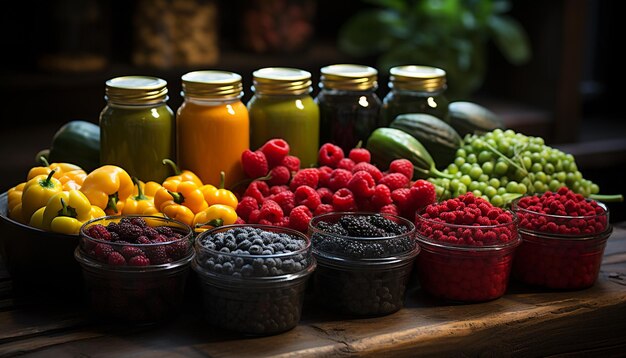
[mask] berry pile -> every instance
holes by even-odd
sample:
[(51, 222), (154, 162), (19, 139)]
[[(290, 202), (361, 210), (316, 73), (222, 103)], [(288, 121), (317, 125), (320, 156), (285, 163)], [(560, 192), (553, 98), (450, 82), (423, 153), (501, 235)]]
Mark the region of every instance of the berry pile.
[[(314, 223), (314, 227), (311, 231), (311, 241), (315, 251), (321, 255), (334, 254), (351, 259), (374, 258), (382, 258), (408, 252), (416, 248), (412, 236), (409, 232), (413, 229), (395, 222), (386, 217), (379, 214), (369, 215), (352, 215), (330, 214), (327, 221), (320, 220)], [(338, 220), (332, 221), (339, 216)]]
[(595, 201), (587, 201), (580, 194), (576, 194), (566, 188), (560, 188), (557, 193), (547, 192), (540, 196), (526, 197), (519, 200), (514, 207), (520, 219), (520, 233), (523, 240), (516, 253), (513, 269), (513, 276), (524, 283), (556, 289), (581, 289), (593, 285), (598, 275), (606, 243), (611, 231), (608, 227), (608, 212)]
[(364, 148), (354, 148), (349, 152), (347, 158), (340, 147), (330, 143), (322, 145), (318, 154), (318, 168), (299, 168), (300, 164), (298, 158), (289, 155), (289, 146), (283, 139), (272, 139), (255, 152), (247, 151), (242, 154), (242, 165), (249, 178), (258, 179), (250, 183), (244, 192), (237, 208), (237, 213), (245, 222), (288, 227), (305, 233), (308, 228), (308, 223), (312, 217), (330, 212), (347, 211), (361, 211), (396, 214), (413, 220), (416, 211), (436, 200), (434, 185), (424, 180), (413, 181), (413, 164), (405, 159), (394, 160), (385, 173), (370, 163), (370, 152)]
[(561, 187), (556, 193), (547, 192), (539, 196), (527, 196), (518, 200), (514, 208), (520, 220), (519, 224), (520, 228), (536, 232), (549, 233), (571, 236), (595, 234), (605, 231), (607, 227), (607, 211), (594, 200), (587, 201), (581, 194), (577, 194), (565, 187)]
[(260, 228), (255, 228), (247, 226), (243, 226), (199, 236), (198, 241), (200, 248), (197, 259), (200, 265), (206, 270), (214, 273), (236, 277), (270, 277), (299, 272), (308, 268), (311, 263), (310, 254), (307, 249), (307, 240), (285, 233), (267, 231)]
[(519, 242), (516, 223), (513, 215), (493, 206), (483, 199), (474, 197), (472, 192), (458, 197), (428, 206), (416, 222), (419, 243), (422, 250), (417, 259), (417, 268), (421, 286), (433, 296), (453, 301), (476, 302), (491, 300), (502, 296), (506, 290), (513, 259), (514, 250)]
[(171, 263), (181, 259), (189, 255), (191, 251), (190, 241), (184, 235), (168, 226), (163, 225), (152, 227), (141, 217), (124, 217), (118, 222), (111, 222), (106, 226), (99, 224), (91, 225), (86, 231), (88, 237), (82, 237), (80, 242), (82, 250), (89, 257), (101, 262), (114, 266), (144, 266)]
[(512, 213), (496, 207), (480, 197), (476, 197), (471, 193), (469, 193), (437, 204), (428, 205), (422, 215), (418, 215), (416, 225), (418, 234), (427, 239), (453, 245), (486, 246), (503, 244), (517, 239), (517, 232)]

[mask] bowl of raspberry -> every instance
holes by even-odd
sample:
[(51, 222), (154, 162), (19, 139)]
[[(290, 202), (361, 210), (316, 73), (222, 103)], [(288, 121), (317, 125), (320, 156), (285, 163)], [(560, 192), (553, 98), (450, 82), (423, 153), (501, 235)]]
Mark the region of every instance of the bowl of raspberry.
[(597, 279), (606, 243), (612, 232), (612, 227), (609, 223), (609, 212), (606, 206), (563, 187), (556, 192), (547, 192), (540, 195), (522, 197), (513, 202), (512, 208), (519, 218), (519, 230), (522, 240), (514, 261), (513, 275), (515, 279), (530, 285), (553, 289), (582, 289), (592, 286)]
[(518, 220), (514, 213), (495, 207), (485, 200), (469, 193), (442, 202), (429, 205), (416, 216), (417, 241), (422, 250), (417, 260), (417, 270), (421, 288), (434, 297), (453, 302), (480, 302), (492, 300), (500, 297), (506, 292), (515, 251), (520, 242), (517, 227)]
[(415, 257), (419, 254), (419, 248), (415, 242), (415, 228), (412, 222), (396, 215), (353, 212), (339, 212), (319, 215), (313, 218), (308, 226), (313, 248), (313, 254), (319, 265), (314, 275), (313, 284), (316, 300), (322, 307), (348, 316), (363, 317), (383, 316), (396, 312), (403, 307), (405, 292)]
[(169, 218), (146, 216), (109, 216), (89, 221), (81, 226), (79, 244), (74, 253), (76, 259), (82, 268), (87, 299), (95, 316), (105, 320), (143, 324), (155, 323), (174, 318), (182, 305), (186, 281), (194, 253), (192, 245), (193, 231), (188, 225)]
[(203, 295), (203, 309), (206, 320), (214, 327), (249, 336), (264, 336), (277, 334), (290, 330), (296, 326), (300, 320), (307, 280), (316, 268), (316, 263), (311, 254), (310, 240), (303, 234), (296, 230), (274, 226), (254, 224), (243, 224), (219, 227), (203, 232), (196, 238), (195, 245), (196, 256), (191, 265), (198, 275)]

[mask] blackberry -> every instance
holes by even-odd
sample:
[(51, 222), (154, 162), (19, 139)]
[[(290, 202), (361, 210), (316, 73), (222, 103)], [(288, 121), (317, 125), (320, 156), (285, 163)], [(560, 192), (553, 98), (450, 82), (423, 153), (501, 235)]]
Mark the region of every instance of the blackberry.
[(118, 226), (117, 231), (119, 235), (121, 240), (125, 240), (130, 242), (134, 242), (137, 238), (143, 234), (143, 229), (137, 226), (133, 225), (129, 223), (124, 223), (123, 224), (121, 220)]
[(136, 226), (138, 226), (145, 229), (148, 226), (146, 222), (143, 218), (139, 217), (134, 217), (130, 218), (130, 223)]
[[(386, 233), (398, 235), (407, 232), (407, 228), (402, 225), (400, 225), (395, 222), (380, 215), (372, 215), (368, 217), (370, 223), (378, 228), (383, 229)], [(385, 235), (388, 236), (393, 236), (391, 235)]]
[(346, 236), (348, 235), (348, 233), (341, 225), (337, 224), (331, 224), (327, 222), (321, 221), (320, 221), (318, 225), (318, 228), (322, 231), (326, 233), (339, 235)]
[(155, 229), (161, 234), (166, 236), (168, 237), (172, 237), (174, 234), (174, 232), (170, 227), (166, 226), (157, 226)]
[(377, 227), (373, 225), (368, 221), (366, 217), (362, 216), (345, 216), (340, 218), (338, 222), (347, 232), (349, 236), (358, 237), (380, 237), (384, 235), (384, 231)]

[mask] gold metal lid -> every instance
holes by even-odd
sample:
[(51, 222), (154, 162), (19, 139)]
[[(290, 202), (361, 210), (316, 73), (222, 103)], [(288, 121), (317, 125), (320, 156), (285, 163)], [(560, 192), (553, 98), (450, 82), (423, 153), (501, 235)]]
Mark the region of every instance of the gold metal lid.
[(168, 97), (167, 82), (159, 78), (147, 76), (125, 76), (114, 78), (106, 81), (105, 98), (109, 101), (117, 104), (132, 105), (159, 104), (167, 101)]
[(369, 66), (349, 64), (337, 64), (324, 67), (321, 70), (320, 87), (342, 90), (361, 91), (373, 89), (377, 89), (377, 70)]
[(406, 66), (399, 66), (391, 68), (390, 75), (389, 88), (393, 88), (403, 90), (408, 90), (432, 92), (446, 88), (446, 73), (443, 69), (426, 66), (408, 65)]
[(253, 89), (257, 94), (278, 95), (299, 95), (311, 92), (312, 88), (311, 74), (303, 70), (292, 68), (270, 67), (260, 69), (253, 72)]
[(240, 98), (243, 94), (242, 78), (239, 74), (227, 71), (208, 70), (190, 72), (182, 76), (182, 96), (195, 98), (223, 100), (228, 99), (235, 99)]

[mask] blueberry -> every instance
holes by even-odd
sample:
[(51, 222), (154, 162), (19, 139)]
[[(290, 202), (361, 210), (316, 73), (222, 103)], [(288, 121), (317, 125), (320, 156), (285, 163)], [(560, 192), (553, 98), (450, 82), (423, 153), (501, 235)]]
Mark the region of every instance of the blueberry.
[(267, 249), (265, 249), (264, 251), (263, 249), (262, 255), (272, 255), (273, 253), (273, 252)]
[(245, 264), (241, 269), (241, 273), (244, 277), (248, 277), (251, 276), (254, 270), (253, 266), (249, 264)]
[(251, 245), (251, 242), (249, 240), (245, 240), (241, 242), (237, 245), (237, 249), (248, 250)]
[(213, 268), (214, 271), (220, 273), (222, 272), (223, 266), (220, 264), (215, 264)]
[(230, 249), (229, 248), (225, 246), (226, 247), (222, 247), (219, 251), (225, 253), (230, 253)]
[(261, 246), (257, 245), (251, 245), (249, 249), (250, 254), (254, 255), (258, 255), (262, 253), (263, 250), (262, 250)]
[(232, 274), (234, 270), (233, 269), (233, 264), (230, 262), (225, 262), (223, 265), (223, 273), (228, 274)]
[(256, 238), (252, 241), (252, 245), (264, 246), (263, 245), (263, 240), (260, 238)]
[(264, 260), (260, 258), (257, 258), (253, 260), (252, 265), (254, 268), (258, 268), (264, 265)]
[(238, 268), (243, 266), (244, 264), (244, 259), (240, 257), (236, 257), (238, 258), (235, 258), (234, 263), (235, 267), (237, 267)]
[(265, 260), (266, 265), (271, 268), (276, 266), (276, 261), (272, 258), (267, 258), (269, 259)]
[(247, 240), (248, 236), (248, 234), (244, 232), (241, 232), (236, 234), (236, 242), (239, 243), (244, 242), (242, 241)]
[(230, 240), (226, 241), (225, 245), (228, 249), (233, 250), (234, 250), (238, 247), (236, 242), (235, 241), (234, 237), (232, 240)]

